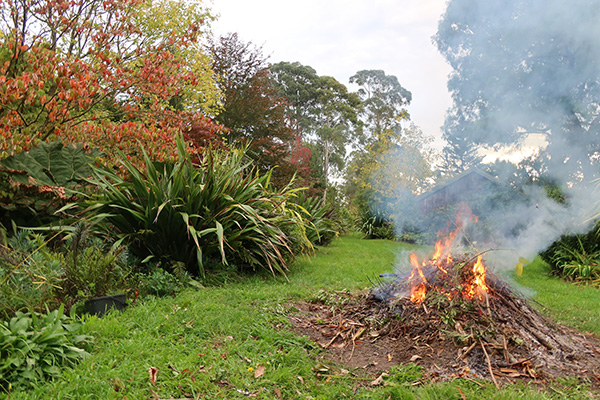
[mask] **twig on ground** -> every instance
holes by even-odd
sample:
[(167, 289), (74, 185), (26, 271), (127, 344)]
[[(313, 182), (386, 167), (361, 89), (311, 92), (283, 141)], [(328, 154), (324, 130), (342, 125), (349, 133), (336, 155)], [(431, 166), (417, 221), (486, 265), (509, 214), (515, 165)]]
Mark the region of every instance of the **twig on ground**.
[(503, 341), (503, 351), (505, 359), (506, 364), (508, 364), (510, 363), (508, 350), (507, 345), (506, 335), (502, 335)]
[(476, 384), (480, 386), (481, 387), (485, 388), (485, 385), (481, 384), (481, 383), (474, 380), (470, 378), (466, 377), (462, 377), (459, 379), (463, 379)]
[(465, 351), (459, 358), (459, 360), (462, 359), (466, 358), (468, 354), (472, 351), (475, 346), (476, 346), (477, 342), (473, 342)]
[(482, 340), (480, 338), (480, 343), (483, 351), (485, 355), (487, 362), (491, 378), (493, 381), (493, 382), (498, 389), (500, 389), (499, 385), (494, 375), (492, 367), (490, 358), (487, 352), (484, 344)]
[(329, 347), (337, 338), (339, 335), (340, 337), (340, 332), (337, 332), (335, 336), (331, 339), (329, 343), (328, 343), (324, 346), (322, 347), (325, 349)]

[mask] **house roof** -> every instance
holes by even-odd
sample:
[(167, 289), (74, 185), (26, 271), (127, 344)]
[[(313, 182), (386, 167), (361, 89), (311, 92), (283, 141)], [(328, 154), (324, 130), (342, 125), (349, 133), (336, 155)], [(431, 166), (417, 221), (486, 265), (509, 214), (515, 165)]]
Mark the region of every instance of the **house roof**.
[(476, 168), (471, 168), (441, 184), (436, 186), (430, 191), (423, 194), (419, 196), (419, 200), (422, 200), (431, 196), (443, 189), (454, 184), (458, 181), (472, 174), (476, 174), (492, 182), (496, 182), (497, 180), (495, 177), (487, 173)]

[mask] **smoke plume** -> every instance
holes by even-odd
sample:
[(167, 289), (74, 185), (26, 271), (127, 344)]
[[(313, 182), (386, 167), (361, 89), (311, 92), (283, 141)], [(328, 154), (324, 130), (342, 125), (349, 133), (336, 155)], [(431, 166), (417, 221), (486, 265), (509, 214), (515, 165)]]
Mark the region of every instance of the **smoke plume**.
[[(481, 218), (482, 228), (473, 230), (470, 240), (484, 250), (489, 246), (506, 250), (490, 252), (487, 256), (497, 268), (513, 268), (519, 256), (531, 259), (563, 235), (588, 232), (591, 228), (600, 203), (600, 193), (595, 182), (600, 176), (600, 42), (600, 2), (580, 0), (565, 2), (561, 0), (511, 0), (503, 2), (475, 2), (471, 0), (450, 0), (434, 41), (453, 69), (447, 85), (454, 99), (444, 127), (444, 135), (456, 163), (448, 169), (465, 169), (465, 160), (479, 150), (522, 143), (533, 135), (540, 137), (547, 146), (541, 147), (535, 160), (526, 167), (522, 165), (519, 172), (528, 171), (532, 180), (543, 178), (556, 184), (566, 197), (563, 205), (550, 198), (540, 185), (514, 185), (515, 167), (506, 174), (496, 172), (493, 183), (480, 189), (469, 201), (474, 202), (474, 212)], [(417, 195), (408, 201), (404, 195), (403, 201), (389, 206), (386, 212), (393, 216), (396, 227), (401, 230), (408, 228), (433, 236), (444, 216), (439, 216), (437, 223), (423, 216)], [(445, 221), (451, 221), (452, 215), (447, 215)]]

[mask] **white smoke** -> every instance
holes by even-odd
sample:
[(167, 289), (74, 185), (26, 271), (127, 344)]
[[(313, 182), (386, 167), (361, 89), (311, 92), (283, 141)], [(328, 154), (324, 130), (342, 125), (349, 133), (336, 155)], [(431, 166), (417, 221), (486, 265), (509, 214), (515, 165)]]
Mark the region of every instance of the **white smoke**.
[[(600, 42), (600, 2), (589, 0), (510, 0), (499, 2), (492, 1), (450, 0), (434, 41), (453, 69), (448, 84), (454, 103), (448, 113), (444, 130), (446, 139), (460, 144), (471, 143), (477, 148), (496, 148), (523, 142), (527, 136), (536, 135), (548, 145), (541, 148), (538, 157), (542, 162), (533, 176), (548, 178), (557, 183), (567, 198), (565, 205), (548, 198), (546, 191), (539, 186), (529, 185), (519, 188), (504, 186), (510, 176), (499, 174), (497, 183), (479, 197), (488, 195), (497, 201), (480, 201), (476, 211), (485, 227), (471, 241), (503, 250), (491, 251), (486, 256), (498, 270), (514, 268), (520, 256), (531, 260), (563, 235), (589, 232), (600, 205), (600, 194), (596, 180), (600, 175)], [(406, 190), (400, 202), (379, 203), (384, 213), (393, 216), (396, 227), (402, 229), (409, 226), (432, 235), (439, 226), (427, 225), (419, 210), (417, 196), (407, 199)], [(411, 164), (409, 159), (395, 165)], [(516, 192), (514, 199), (507, 195)], [(389, 164), (390, 175), (394, 164)]]
[(514, 201), (501, 207), (477, 210), (497, 235), (497, 246), (510, 250), (494, 253), (497, 266), (514, 268), (515, 260), (522, 256), (530, 260), (564, 234), (584, 233), (591, 229), (600, 198), (593, 179), (599, 176), (598, 156), (600, 152), (600, 17), (600, 2), (587, 0), (562, 1), (558, 0), (511, 0), (500, 2), (474, 2), (470, 0), (450, 0), (435, 39), (438, 48), (454, 69), (448, 84), (455, 104), (448, 114), (445, 129), (446, 138), (470, 141), (477, 146), (491, 148), (520, 142), (528, 135), (537, 134), (549, 144), (538, 155), (544, 162), (540, 174), (558, 183), (567, 198), (567, 205), (562, 205), (548, 198), (545, 191), (535, 186), (522, 188), (524, 201)]

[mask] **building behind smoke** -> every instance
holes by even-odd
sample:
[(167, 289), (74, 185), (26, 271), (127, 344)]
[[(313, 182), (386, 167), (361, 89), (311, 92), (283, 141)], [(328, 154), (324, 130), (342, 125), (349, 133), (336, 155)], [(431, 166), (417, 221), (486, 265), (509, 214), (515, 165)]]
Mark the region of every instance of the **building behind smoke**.
[(476, 198), (480, 198), (490, 193), (490, 190), (497, 182), (496, 178), (480, 170), (474, 168), (468, 170), (446, 182), (437, 186), (432, 190), (422, 195), (418, 199), (418, 203), (419, 209), (422, 214), (426, 215), (435, 210), (448, 207), (463, 202), (472, 207), (473, 205), (470, 200)]

